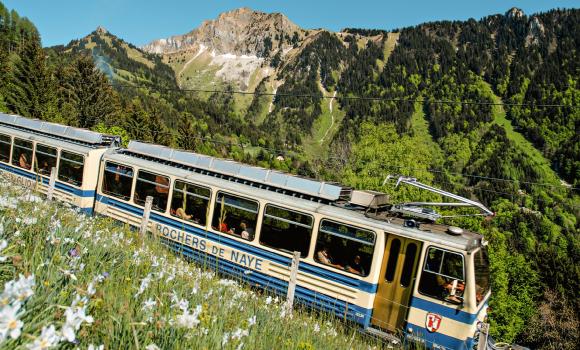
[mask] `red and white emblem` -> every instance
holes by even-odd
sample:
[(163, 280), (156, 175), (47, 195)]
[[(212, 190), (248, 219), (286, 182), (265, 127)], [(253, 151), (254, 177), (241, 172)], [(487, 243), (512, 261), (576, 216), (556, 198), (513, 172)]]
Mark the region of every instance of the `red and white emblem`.
[(432, 332), (436, 332), (439, 328), (441, 324), (442, 318), (440, 315), (432, 313), (428, 313), (426, 316), (426, 320), (425, 325), (428, 331), (434, 333)]

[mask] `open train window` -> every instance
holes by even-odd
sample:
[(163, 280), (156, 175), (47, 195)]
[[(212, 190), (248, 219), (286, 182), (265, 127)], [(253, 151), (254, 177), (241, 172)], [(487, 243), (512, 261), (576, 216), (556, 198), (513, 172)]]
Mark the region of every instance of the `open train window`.
[(10, 161), (11, 141), (11, 137), (7, 135), (1, 134), (0, 135), (0, 161), (3, 162), (7, 163)]
[(479, 251), (474, 254), (474, 265), (476, 289), (476, 298), (477, 306), (481, 302), (489, 290), (490, 288), (490, 281), (489, 260), (487, 251), (487, 247), (483, 246)]
[(168, 177), (156, 174), (141, 170), (139, 170), (135, 189), (135, 193), (133, 201), (137, 204), (144, 205), (147, 196), (153, 196), (152, 208), (154, 211), (165, 212), (167, 207), (170, 181)]
[(126, 200), (130, 200), (134, 172), (133, 168), (111, 162), (106, 162), (105, 167), (101, 191), (108, 195)]
[(171, 215), (201, 225), (205, 225), (208, 212), (211, 192), (209, 189), (181, 181), (177, 180), (175, 182), (170, 210)]
[(36, 144), (35, 161), (35, 168), (38, 173), (43, 175), (50, 176), (52, 167), (56, 167), (57, 163), (57, 149), (52, 147)]
[(322, 220), (320, 226), (316, 247), (315, 260), (323, 264), (355, 274), (362, 276), (367, 276), (370, 270), (375, 242), (375, 232), (340, 223), (335, 222), (328, 220)]
[(218, 230), (224, 233), (235, 235), (247, 240), (253, 240), (257, 221), (259, 205), (256, 201), (250, 200), (221, 192), (219, 191), (216, 199), (212, 224), (213, 229)]
[(82, 186), (84, 167), (84, 158), (82, 155), (62, 150), (61, 152), (58, 175), (58, 179), (61, 181), (66, 182), (75, 186)]
[(313, 220), (312, 216), (270, 205), (267, 205), (263, 217), (260, 236), (260, 243), (266, 246), (270, 247), (291, 253), (294, 251), (300, 251), (302, 257), (307, 257), (312, 233)]
[(21, 168), (29, 170), (31, 169), (32, 158), (33, 150), (33, 146), (32, 142), (19, 139), (15, 139), (14, 144), (12, 158), (12, 164)]
[(464, 267), (464, 259), (461, 254), (440, 249), (434, 247), (430, 247), (426, 254), (423, 270), (419, 284), (419, 292), (432, 297), (454, 303), (461, 303), (463, 299), (463, 293), (465, 288)]

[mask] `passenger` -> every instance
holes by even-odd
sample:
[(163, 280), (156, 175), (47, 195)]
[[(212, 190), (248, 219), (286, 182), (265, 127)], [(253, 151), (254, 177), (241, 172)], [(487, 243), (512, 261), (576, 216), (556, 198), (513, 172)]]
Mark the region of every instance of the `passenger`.
[(465, 282), (460, 280), (448, 280), (438, 275), (437, 276), (437, 282), (443, 289), (442, 293), (445, 300), (456, 303), (461, 303), (465, 287)]
[(221, 222), (220, 221), (218, 230), (221, 232), (226, 233), (235, 233), (231, 230), (228, 230), (228, 226), (226, 222)]
[(242, 221), (240, 225), (241, 231), (241, 237), (247, 240), (252, 240), (254, 236), (254, 232), (252, 228), (247, 227), (247, 223), (244, 221)]
[(361, 263), (361, 259), (360, 255), (356, 255), (354, 258), (352, 263), (346, 265), (345, 270), (349, 272), (354, 273), (361, 275), (365, 275), (365, 271)]
[(341, 265), (333, 263), (332, 258), (328, 250), (328, 246), (322, 246), (322, 248), (316, 253), (316, 257), (319, 262), (321, 263), (341, 269), (344, 269)]
[(19, 159), (19, 166), (22, 168), (26, 169), (30, 169), (30, 164), (28, 161), (26, 154), (24, 152), (20, 154)]
[(181, 218), (182, 219), (187, 220), (191, 220), (192, 219), (192, 215), (188, 215), (182, 207), (180, 207), (174, 210), (172, 208), (172, 210), (176, 216)]

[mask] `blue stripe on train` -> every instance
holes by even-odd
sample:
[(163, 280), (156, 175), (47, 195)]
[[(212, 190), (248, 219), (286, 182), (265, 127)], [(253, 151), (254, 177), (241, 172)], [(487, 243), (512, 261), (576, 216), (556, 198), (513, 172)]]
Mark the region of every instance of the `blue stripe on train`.
[[(224, 259), (219, 259), (214, 256), (183, 245), (168, 239), (161, 237), (162, 243), (167, 246), (199, 264), (212, 268), (243, 281), (251, 285), (257, 285), (267, 290), (280, 294), (286, 292), (288, 286), (288, 282), (265, 274), (254, 270), (249, 270), (245, 267)], [(349, 303), (345, 302), (297, 285), (295, 297), (298, 302), (310, 306), (332, 313), (339, 317), (358, 323), (365, 327), (369, 324), (372, 311), (372, 309), (368, 309)]]
[[(236, 249), (286, 266), (290, 265), (291, 259), (257, 247), (251, 246), (227, 237), (194, 227), (152, 212), (150, 218), (163, 224), (219, 243), (224, 244)], [(363, 291), (371, 293), (376, 293), (377, 285), (368, 282), (362, 281), (314, 266), (305, 262), (301, 262), (299, 266), (299, 270), (313, 275), (320, 276), (332, 281)], [(118, 201), (106, 196), (98, 195), (96, 201), (121, 209), (137, 216), (143, 216), (143, 209), (124, 203)]]
[(468, 350), (472, 349), (474, 341), (471, 337), (464, 340), (437, 332), (432, 333), (428, 331), (423, 327), (411, 323), (407, 323), (407, 329), (413, 329), (412, 333), (407, 333), (406, 335), (408, 339), (414, 339), (412, 340), (420, 339), (424, 340), (427, 348), (434, 349), (444, 348), (447, 349), (463, 349)]
[[(68, 192), (76, 196), (83, 197), (95, 197), (95, 190), (83, 190), (75, 188), (67, 184), (57, 181), (55, 183), (55, 188)], [(31, 173), (11, 166), (0, 162), (0, 168), (7, 171), (12, 173), (32, 180), (37, 181), (39, 175)], [(47, 177), (40, 176), (43, 184), (48, 184), (49, 180)]]
[(471, 325), (476, 321), (478, 314), (472, 314), (467, 312), (452, 308), (417, 297), (413, 297), (411, 303), (411, 307), (416, 308), (430, 312), (436, 313), (442, 316), (442, 317), (452, 319), (456, 321)]

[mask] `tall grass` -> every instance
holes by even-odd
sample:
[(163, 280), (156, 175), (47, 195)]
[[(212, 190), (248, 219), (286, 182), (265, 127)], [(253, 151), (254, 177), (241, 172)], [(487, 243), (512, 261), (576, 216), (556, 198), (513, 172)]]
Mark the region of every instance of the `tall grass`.
[[(137, 232), (103, 217), (88, 217), (69, 207), (47, 202), (29, 190), (15, 186), (0, 177), (0, 247), (7, 245), (0, 254), (0, 349), (80, 348), (129, 349), (352, 349), (381, 348), (380, 342), (362, 335), (355, 329), (327, 315), (317, 315), (298, 309), (291, 316), (286, 314), (280, 299), (251, 289), (235, 280), (221, 278), (212, 271), (201, 268), (170, 253), (158, 242), (150, 238), (141, 239)], [(19, 310), (11, 316), (8, 310)]]

